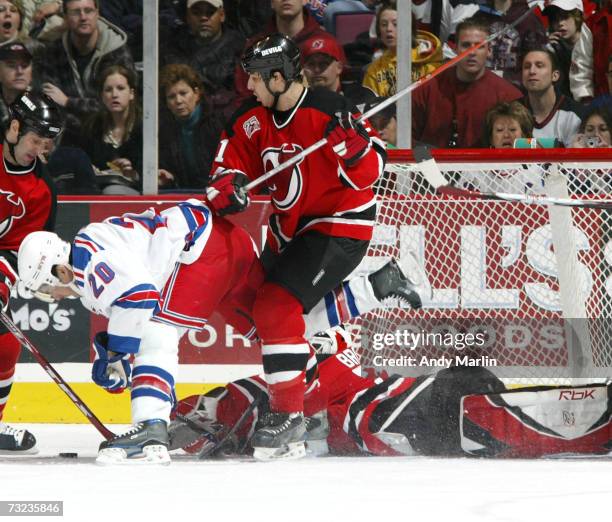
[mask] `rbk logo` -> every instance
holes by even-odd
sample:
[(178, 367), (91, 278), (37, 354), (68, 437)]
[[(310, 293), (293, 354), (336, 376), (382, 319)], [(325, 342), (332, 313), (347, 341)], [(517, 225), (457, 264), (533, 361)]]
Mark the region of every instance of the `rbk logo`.
[(560, 390), (558, 400), (580, 400), (591, 399), (595, 400), (594, 393), (595, 389), (586, 389), (582, 390)]
[(14, 220), (22, 218), (24, 216), (26, 211), (25, 206), (21, 198), (11, 191), (5, 191), (0, 189), (0, 238), (4, 236), (11, 228)]

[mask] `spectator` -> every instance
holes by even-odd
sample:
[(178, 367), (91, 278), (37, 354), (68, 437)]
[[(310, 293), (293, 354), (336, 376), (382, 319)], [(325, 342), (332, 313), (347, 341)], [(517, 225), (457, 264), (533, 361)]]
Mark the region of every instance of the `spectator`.
[[(509, 83), (486, 69), (486, 62), (490, 54), (489, 44), (484, 44), (458, 63), (455, 68), (448, 69), (431, 80), (413, 93), (412, 124), (413, 141), (422, 142), (438, 147), (475, 147), (480, 145), (483, 125), (487, 111), (501, 101), (512, 101), (521, 97), (521, 92)], [(468, 19), (458, 25), (457, 30), (458, 49), (461, 53), (476, 43), (481, 42), (489, 36), (488, 26), (475, 19)]]
[(302, 56), (304, 72), (310, 87), (321, 87), (341, 94), (348, 98), (358, 108), (375, 97), (373, 91), (355, 83), (342, 83), (341, 76), (346, 59), (342, 48), (335, 39), (330, 35), (324, 33), (316, 37), (312, 38), (303, 44)]
[(612, 72), (610, 72), (610, 58), (612, 55), (612, 0), (601, 0), (599, 4), (599, 9), (585, 21), (593, 34), (593, 75), (595, 90), (595, 96), (599, 96), (607, 94), (612, 96)]
[(61, 15), (62, 5), (62, 0), (21, 0), (23, 14), (22, 33), (40, 41), (50, 42), (60, 38), (62, 33), (65, 29), (64, 19)]
[(20, 31), (22, 27), (23, 13), (21, 9), (21, 5), (14, 0), (0, 0), (0, 44), (14, 40), (18, 38)]
[(496, 148), (514, 148), (514, 143), (516, 139), (523, 138), (531, 138), (533, 134), (534, 121), (532, 116), (524, 105), (518, 101), (502, 102), (496, 105), (488, 111), (485, 119), (484, 136), (483, 142), (485, 146)]
[[(521, 57), (530, 49), (541, 47), (547, 43), (546, 31), (541, 21), (533, 11), (517, 25), (502, 35), (491, 43), (491, 57), (486, 64), (488, 68), (514, 85), (519, 89), (521, 85)], [(530, 9), (527, 0), (488, 0), (487, 5), (482, 7), (477, 16), (483, 18), (489, 23), (491, 33), (498, 33), (512, 24), (526, 12)]]
[(588, 102), (594, 97), (593, 69), (593, 36), (590, 29), (584, 22), (582, 0), (550, 0), (543, 11), (549, 20), (549, 40), (550, 48), (555, 52), (561, 73), (560, 82), (558, 89), (564, 94), (572, 96), (574, 100)]
[(60, 106), (65, 107), (67, 113), (68, 133), (69, 141), (76, 142), (82, 120), (88, 115), (98, 110), (101, 105), (97, 96), (97, 83), (100, 72), (110, 65), (122, 65), (128, 69), (133, 70), (133, 64), (125, 32), (99, 17), (98, 4), (97, 0), (63, 0), (64, 17), (68, 29), (59, 40), (51, 43), (47, 50), (45, 63), (43, 91)]
[(101, 109), (92, 115), (84, 124), (82, 148), (86, 151), (95, 167), (102, 173), (111, 175), (109, 185), (116, 185), (103, 190), (105, 194), (134, 194), (142, 191), (142, 180), (140, 174), (142, 170), (142, 118), (137, 96), (137, 81), (134, 71), (121, 65), (112, 65), (101, 71), (99, 96), (101, 101)]
[(167, 37), (162, 47), (162, 65), (180, 63), (188, 65), (195, 70), (202, 79), (210, 104), (214, 110), (224, 112), (228, 118), (233, 110), (233, 103), (235, 97), (234, 82), (234, 70), (239, 60), (245, 40), (237, 31), (224, 27), (225, 15), (223, 0), (187, 0), (187, 8), (185, 16), (186, 30), (175, 32)]
[(376, 2), (375, 0), (308, 0), (307, 7), (312, 15), (318, 23), (323, 25), (327, 31), (333, 34), (335, 33), (335, 18), (336, 13), (358, 12), (369, 12)]
[(524, 102), (535, 121), (533, 134), (534, 138), (557, 138), (566, 148), (570, 146), (581, 122), (582, 108), (571, 98), (563, 94), (557, 94), (555, 84), (560, 78), (560, 72), (555, 53), (547, 49), (529, 51), (522, 60), (522, 80), (523, 86), (527, 92)]
[[(302, 50), (306, 41), (314, 37), (328, 34), (318, 24), (305, 7), (306, 0), (271, 0), (272, 9), (274, 13), (273, 17), (269, 20), (262, 32), (247, 41), (245, 49), (250, 47), (256, 42), (271, 34), (280, 33), (289, 36)], [(240, 103), (253, 95), (247, 88), (248, 76), (239, 64), (235, 71), (235, 85), (238, 95), (237, 102)]]
[(601, 148), (612, 147), (611, 128), (612, 130), (612, 116), (609, 108), (598, 107), (592, 110), (586, 115), (581, 124), (579, 130), (572, 143), (572, 147), (577, 148)]
[[(612, 123), (612, 117), (610, 109), (599, 107), (592, 110), (586, 115), (572, 144), (573, 148), (608, 148), (612, 147), (611, 127)], [(574, 193), (586, 194), (595, 193), (610, 194), (612, 191), (612, 177), (610, 169), (585, 169), (577, 168), (572, 171), (573, 177), (571, 185)]]
[(223, 124), (220, 118), (205, 104), (203, 84), (195, 71), (185, 64), (172, 64), (164, 67), (160, 74), (160, 88), (170, 114), (162, 114), (159, 139), (159, 184), (161, 188), (200, 189), (208, 184), (210, 171)]
[(1, 127), (0, 131), (3, 135), (7, 129), (11, 119), (9, 111), (9, 107), (15, 99), (28, 89), (32, 82), (32, 56), (28, 49), (21, 43), (17, 42), (4, 43), (0, 48), (0, 123)]
[[(386, 49), (383, 54), (368, 67), (363, 81), (363, 85), (382, 97), (394, 95), (397, 90), (397, 13), (395, 1), (383, 5), (377, 14), (377, 34)], [(425, 31), (416, 29), (416, 21), (413, 17), (412, 48), (412, 81), (416, 81), (421, 77), (431, 72), (442, 64), (442, 46), (440, 40), (433, 34)]]
[[(501, 171), (490, 169), (475, 171), (462, 171), (459, 177), (458, 184), (462, 188), (484, 192), (489, 192), (493, 191), (509, 193), (542, 193), (544, 189), (543, 181), (540, 168), (535, 168), (531, 165), (523, 165)], [(488, 147), (509, 149), (514, 148), (515, 140), (521, 138), (531, 138), (534, 124), (533, 119), (524, 105), (517, 101), (499, 103), (489, 110), (486, 115), (483, 141)]]

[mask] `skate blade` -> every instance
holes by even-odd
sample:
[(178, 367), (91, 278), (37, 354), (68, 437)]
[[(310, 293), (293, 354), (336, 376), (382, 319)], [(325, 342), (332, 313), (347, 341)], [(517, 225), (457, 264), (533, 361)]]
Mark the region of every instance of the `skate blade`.
[(14, 456), (16, 457), (24, 455), (35, 455), (39, 453), (39, 449), (35, 446), (34, 447), (26, 450), (3, 450), (5, 449), (0, 450), (0, 456)]
[(289, 443), (277, 448), (270, 448), (258, 447), (254, 448), (253, 456), (256, 460), (263, 461), (286, 460), (296, 460), (306, 456), (306, 450), (304, 441), (297, 441), (299, 442)]
[(318, 457), (323, 456), (329, 454), (329, 447), (326, 439), (321, 439), (317, 440), (306, 440), (306, 453), (308, 457)]
[(151, 445), (143, 447), (142, 453), (128, 457), (126, 451), (121, 448), (107, 448), (100, 450), (96, 459), (95, 463), (102, 466), (109, 465), (168, 465), (172, 462), (170, 456), (166, 447), (162, 445)]

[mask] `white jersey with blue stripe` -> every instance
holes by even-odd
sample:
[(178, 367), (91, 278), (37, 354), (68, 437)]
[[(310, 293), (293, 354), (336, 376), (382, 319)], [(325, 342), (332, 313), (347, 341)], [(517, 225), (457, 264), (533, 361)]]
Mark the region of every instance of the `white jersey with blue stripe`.
[(160, 295), (168, 278), (178, 262), (189, 264), (199, 258), (210, 235), (212, 227), (212, 212), (200, 201), (191, 199), (160, 212), (152, 208), (140, 214), (126, 214), (88, 225), (79, 231), (72, 244), (72, 263), (76, 284), (80, 291), (82, 304), (91, 311), (108, 317), (109, 349), (117, 352), (134, 353), (138, 351), (142, 332), (145, 324), (160, 306)]

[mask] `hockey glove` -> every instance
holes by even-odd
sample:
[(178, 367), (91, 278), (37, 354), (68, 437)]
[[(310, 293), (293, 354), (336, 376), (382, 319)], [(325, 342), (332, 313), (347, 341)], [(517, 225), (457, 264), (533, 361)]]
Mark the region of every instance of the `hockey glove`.
[(0, 257), (0, 307), (3, 311), (7, 309), (10, 297), (11, 290), (17, 279), (16, 275), (5, 258)]
[[(235, 170), (228, 170), (215, 175), (212, 179), (209, 186), (206, 190), (208, 199), (209, 206), (220, 216), (241, 212), (246, 209), (250, 201), (247, 192), (244, 187), (248, 184), (248, 177), (242, 172)], [(214, 197), (212, 189), (216, 190), (219, 193)]]
[(325, 134), (329, 143), (336, 155), (344, 161), (346, 166), (350, 167), (354, 165), (367, 154), (371, 146), (371, 140), (364, 126), (356, 121), (349, 111), (337, 112), (335, 117), (328, 123)]
[(92, 369), (92, 378), (95, 383), (111, 393), (120, 393), (130, 386), (131, 368), (129, 360), (130, 354), (124, 353), (113, 353), (109, 354), (108, 347), (108, 336), (107, 332), (99, 332), (94, 336), (93, 345), (95, 356)]

